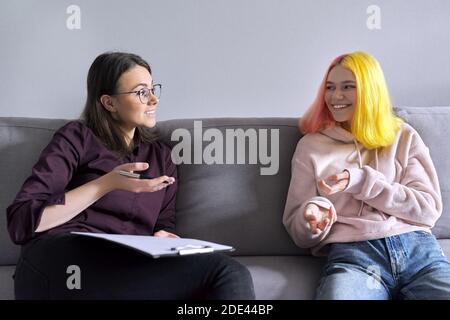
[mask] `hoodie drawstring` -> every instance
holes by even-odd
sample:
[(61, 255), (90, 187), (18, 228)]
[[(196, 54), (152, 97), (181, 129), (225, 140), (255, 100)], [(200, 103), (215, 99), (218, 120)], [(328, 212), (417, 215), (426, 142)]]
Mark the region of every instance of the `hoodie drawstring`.
[(375, 149), (375, 168), (378, 172), (378, 149)]
[[(359, 167), (361, 170), (363, 166), (362, 162), (362, 158), (360, 150), (357, 143), (355, 139), (353, 139), (354, 144), (357, 151), (359, 163)], [(358, 216), (361, 216), (364, 205), (364, 203), (361, 199), (360, 207), (358, 212)], [(378, 161), (377, 156), (377, 152), (376, 155), (376, 164)]]
[(359, 168), (362, 169), (362, 159), (361, 154), (359, 148), (355, 139), (353, 139), (353, 141), (355, 145), (355, 147), (357, 151), (359, 163)]

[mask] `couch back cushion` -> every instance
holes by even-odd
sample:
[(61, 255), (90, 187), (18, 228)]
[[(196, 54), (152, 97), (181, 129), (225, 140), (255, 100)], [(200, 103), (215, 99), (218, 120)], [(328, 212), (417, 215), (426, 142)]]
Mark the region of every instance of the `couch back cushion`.
[[(256, 132), (259, 147), (268, 147), (267, 155), (271, 155), (270, 142), (272, 130), (278, 130), (279, 146), (278, 171), (275, 175), (261, 175), (261, 168), (267, 167), (258, 154), (256, 164), (249, 163), (249, 154), (241, 155), (244, 160), (242, 165), (237, 163), (237, 155), (240, 151), (235, 140), (234, 164), (205, 164), (205, 158), (200, 155), (199, 164), (180, 163), (178, 167), (177, 232), (182, 236), (218, 242), (234, 246), (236, 255), (290, 255), (307, 254), (306, 250), (299, 249), (293, 243), (282, 225), (282, 216), (290, 180), (291, 159), (300, 135), (297, 128), (297, 118), (218, 118), (214, 119), (202, 119), (201, 133), (195, 130), (194, 120), (171, 120), (158, 122), (158, 127), (163, 141), (172, 147), (180, 145), (182, 139), (171, 136), (178, 129), (184, 129), (185, 134), (189, 133), (191, 139), (189, 143), (192, 154), (197, 147), (203, 152), (212, 143), (202, 136), (209, 129), (215, 129), (214, 133), (223, 137), (223, 159), (226, 159), (227, 149), (227, 130), (232, 132), (241, 129), (245, 132)], [(6, 230), (6, 218), (5, 209), (14, 198), (25, 179), (29, 174), (41, 151), (51, 138), (55, 130), (65, 124), (68, 120), (16, 118), (0, 118), (0, 211), (4, 213), (0, 218), (0, 265), (14, 264), (17, 260), (19, 250), (17, 246), (13, 245)], [(450, 238), (450, 223), (449, 198), (450, 182), (445, 179), (450, 170), (450, 145), (446, 140), (449, 135), (450, 107), (431, 107), (429, 108), (399, 108), (396, 112), (417, 130), (429, 148), (440, 179), (444, 208), (443, 214), (433, 230), (434, 234), (439, 238)], [(264, 129), (268, 139), (264, 141)]]
[[(182, 236), (220, 242), (234, 246), (238, 255), (279, 254), (304, 254), (308, 251), (297, 248), (293, 243), (282, 225), (282, 216), (290, 178), (290, 165), (292, 156), (300, 136), (297, 127), (297, 120), (293, 118), (237, 118), (233, 119), (202, 119), (202, 132), (212, 128), (216, 129), (224, 136), (223, 147), (226, 148), (226, 130), (242, 129), (245, 133), (250, 129), (257, 134), (259, 145), (257, 150), (261, 147), (268, 147), (268, 152), (260, 153), (270, 155), (271, 130), (278, 130), (279, 138), (279, 154), (277, 175), (261, 175), (261, 169), (269, 165), (262, 165), (259, 156), (256, 164), (249, 164), (249, 154), (245, 155), (244, 164), (237, 164), (237, 154), (239, 150), (235, 142), (235, 164), (218, 164), (206, 165), (201, 158), (202, 164), (179, 164), (178, 169), (179, 190), (177, 200), (177, 230)], [(4, 212), (0, 218), (0, 265), (16, 263), (20, 247), (13, 245), (6, 229), (6, 207), (11, 203), (24, 181), (31, 173), (31, 168), (37, 160), (41, 151), (48, 143), (57, 129), (69, 120), (26, 118), (0, 118), (0, 184), (2, 192), (0, 194), (0, 212)], [(191, 145), (193, 153), (197, 140), (202, 144), (202, 139), (194, 139), (194, 120), (169, 120), (158, 123), (161, 139), (172, 147), (181, 141), (171, 141), (172, 132), (177, 129), (184, 129), (192, 135)], [(267, 131), (267, 143), (263, 146), (260, 133)], [(203, 142), (203, 147), (207, 147), (211, 142)], [(223, 154), (225, 160), (226, 153), (224, 149)]]
[[(274, 255), (307, 254), (308, 250), (303, 250), (295, 246), (282, 224), (282, 217), (290, 181), (291, 159), (300, 136), (297, 125), (297, 118), (224, 118), (220, 119), (201, 119), (203, 133), (213, 128), (223, 139), (223, 159), (230, 154), (225, 144), (232, 142), (226, 135), (241, 130), (247, 133), (255, 133), (258, 140), (254, 146), (260, 150), (261, 146), (268, 148), (270, 154), (271, 136), (279, 135), (276, 142), (279, 147), (278, 171), (273, 175), (263, 175), (260, 170), (269, 165), (262, 165), (259, 156), (255, 164), (249, 164), (249, 154), (245, 154), (245, 164), (238, 164), (236, 156), (241, 150), (235, 150), (234, 164), (179, 164), (178, 169), (179, 191), (177, 197), (177, 230), (180, 235), (224, 243), (236, 247), (235, 255)], [(183, 139), (171, 139), (172, 133), (179, 128), (185, 128), (192, 138), (191, 143), (192, 153), (197, 146), (193, 145), (203, 140), (194, 137), (194, 120), (170, 120), (158, 124), (164, 142), (172, 147), (179, 144)], [(206, 140), (200, 148), (206, 151), (211, 142)], [(263, 138), (266, 131), (268, 139)]]
[(446, 178), (450, 171), (450, 145), (449, 141), (450, 133), (450, 106), (441, 106), (437, 107), (402, 107), (396, 109), (397, 114), (416, 129), (428, 147), (439, 178), (443, 202), (443, 213), (433, 229), (433, 232), (437, 238), (450, 238), (450, 180)]
[(65, 124), (67, 120), (25, 118), (0, 118), (0, 214), (0, 265), (16, 264), (20, 248), (12, 243), (6, 228), (6, 208), (13, 200), (27, 177), (31, 174), (31, 170), (38, 158), (42, 150), (48, 143), (53, 135), (55, 130)]

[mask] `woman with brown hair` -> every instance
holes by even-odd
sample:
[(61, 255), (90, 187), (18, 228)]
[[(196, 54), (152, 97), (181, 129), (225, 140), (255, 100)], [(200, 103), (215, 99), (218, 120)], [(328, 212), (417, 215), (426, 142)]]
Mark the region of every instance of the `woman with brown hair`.
[[(82, 120), (71, 121), (56, 132), (33, 168), (31, 176), (26, 180), (16, 198), (7, 210), (8, 229), (14, 243), (24, 245), (15, 273), (15, 295), (17, 299), (254, 299), (252, 278), (246, 268), (228, 256), (215, 253), (155, 260), (134, 251), (105, 242), (73, 235), (71, 231), (142, 235), (161, 237), (178, 237), (175, 233), (176, 166), (171, 162), (170, 149), (155, 138), (149, 129), (156, 125), (156, 112), (161, 85), (154, 84), (150, 67), (141, 57), (130, 53), (112, 52), (99, 55), (90, 67), (87, 80), (87, 98)], [(73, 289), (67, 286), (68, 268), (75, 265), (81, 272), (81, 287)], [(120, 175), (119, 170), (146, 174), (149, 179), (135, 179)]]

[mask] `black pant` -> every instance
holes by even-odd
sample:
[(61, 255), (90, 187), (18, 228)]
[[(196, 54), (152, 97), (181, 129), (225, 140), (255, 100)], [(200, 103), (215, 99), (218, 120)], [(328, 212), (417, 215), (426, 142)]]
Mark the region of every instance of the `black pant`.
[(54, 236), (44, 236), (33, 241), (23, 251), (15, 271), (15, 299), (183, 299), (211, 299), (216, 300), (255, 299), (252, 278), (247, 268), (225, 254), (215, 253), (154, 259), (141, 253), (106, 241), (67, 234)]

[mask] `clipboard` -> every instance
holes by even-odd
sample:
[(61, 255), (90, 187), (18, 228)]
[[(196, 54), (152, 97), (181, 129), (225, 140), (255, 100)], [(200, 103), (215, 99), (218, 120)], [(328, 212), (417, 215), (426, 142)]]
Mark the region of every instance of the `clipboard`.
[(136, 250), (153, 258), (167, 257), (171, 257), (218, 252), (227, 252), (234, 251), (234, 247), (212, 242), (195, 239), (185, 238), (168, 238), (140, 235), (108, 234), (104, 233), (78, 232), (70, 232), (73, 234), (81, 236), (97, 238), (108, 241)]

